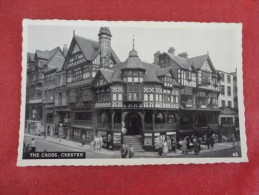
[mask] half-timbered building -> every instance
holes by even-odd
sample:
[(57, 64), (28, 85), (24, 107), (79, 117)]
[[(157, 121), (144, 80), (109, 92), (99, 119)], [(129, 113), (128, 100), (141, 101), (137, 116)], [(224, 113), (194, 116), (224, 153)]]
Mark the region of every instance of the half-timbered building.
[[(26, 107), (26, 132), (33, 134), (41, 134), (44, 130), (44, 126), (43, 122), (44, 118), (44, 106), (43, 108), (44, 100), (44, 72), (46, 69), (55, 67), (57, 65), (62, 66), (64, 61), (64, 57), (61, 49), (58, 47), (50, 51), (46, 50), (44, 51), (38, 50), (34, 53), (28, 53), (27, 64), (27, 76)], [(62, 60), (63, 57), (63, 62)]]
[(83, 135), (85, 136), (87, 141), (90, 142), (95, 134), (96, 123), (95, 100), (95, 95), (92, 89), (92, 82), (95, 77), (97, 72), (100, 68), (107, 69), (120, 62), (120, 61), (111, 46), (111, 39), (112, 35), (108, 27), (102, 27), (99, 32), (99, 42), (75, 35), (74, 33), (73, 37), (66, 56), (62, 71), (59, 76), (59, 80), (62, 80), (63, 84), (56, 88), (55, 100), (55, 106), (56, 122), (58, 127), (62, 126), (62, 131), (63, 137), (77, 141), (81, 141)]
[(124, 140), (129, 144), (133, 144), (136, 150), (142, 150), (143, 147), (150, 148), (154, 147), (158, 137), (163, 136), (175, 136), (177, 127), (179, 102), (179, 93), (180, 85), (175, 78), (171, 68), (161, 68), (160, 66), (144, 62), (139, 58), (137, 52), (134, 48), (129, 53), (129, 57), (123, 62), (112, 66), (109, 70), (103, 69), (99, 70), (93, 82), (93, 89), (96, 95), (95, 107), (97, 115), (97, 133), (108, 136), (108, 133), (114, 137), (114, 145), (121, 143), (122, 129), (126, 129)]
[(220, 111), (218, 107), (218, 97), (220, 93), (220, 76), (214, 66), (210, 58), (209, 54), (207, 54), (191, 58), (184, 57), (178, 56), (173, 53), (168, 52), (156, 55), (154, 55), (156, 59), (155, 60), (162, 68), (171, 67), (174, 75), (177, 80), (183, 87), (180, 91), (180, 97), (179, 110), (181, 115), (180, 120), (179, 131), (179, 135), (183, 137), (188, 134), (195, 134), (200, 136), (205, 135), (213, 131), (218, 131), (218, 118)]

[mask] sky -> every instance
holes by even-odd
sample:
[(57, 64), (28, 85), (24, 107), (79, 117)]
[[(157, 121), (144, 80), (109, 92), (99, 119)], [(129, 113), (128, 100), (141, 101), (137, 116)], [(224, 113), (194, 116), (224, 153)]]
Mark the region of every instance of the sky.
[(27, 51), (34, 53), (36, 49), (45, 50), (50, 50), (58, 46), (62, 49), (65, 44), (70, 45), (73, 35), (73, 30), (75, 30), (75, 34), (87, 38), (98, 41), (98, 33), (101, 26), (105, 26), (110, 27), (112, 38), (111, 43), (112, 47), (121, 61), (125, 61), (128, 56), (129, 52), (132, 48), (133, 34), (135, 39), (135, 48), (138, 52), (140, 59), (146, 62), (152, 63), (154, 59), (153, 55), (156, 51), (167, 52), (168, 48), (173, 46), (176, 50), (176, 54), (183, 52), (187, 52), (190, 58), (191, 57), (202, 55), (209, 53), (210, 57), (215, 68), (227, 72), (234, 72), (236, 67), (242, 63), (240, 59), (242, 50), (241, 39), (241, 28), (236, 28), (235, 24), (217, 24), (195, 23), (174, 23), (168, 22), (164, 23), (136, 22), (99, 22), (61, 21), (34, 21), (26, 26), (27, 32), (27, 41), (26, 43)]

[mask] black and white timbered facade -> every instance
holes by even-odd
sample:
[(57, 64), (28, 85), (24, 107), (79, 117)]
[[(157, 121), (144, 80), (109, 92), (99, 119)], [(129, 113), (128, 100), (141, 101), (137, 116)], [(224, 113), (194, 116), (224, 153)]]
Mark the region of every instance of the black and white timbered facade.
[[(142, 150), (143, 146), (147, 148), (153, 148), (159, 136), (181, 136), (190, 133), (199, 134), (216, 129), (219, 112), (218, 105), (218, 96), (220, 92), (220, 76), (214, 67), (208, 54), (192, 58), (185, 58), (169, 53), (158, 54), (154, 64), (145, 62), (140, 59), (137, 51), (133, 48), (125, 61), (121, 62), (111, 47), (111, 33), (108, 27), (101, 27), (98, 35), (99, 41), (90, 40), (74, 34), (70, 45), (66, 52), (57, 49), (55, 56), (62, 52), (63, 60), (53, 61), (53, 65), (45, 66), (43, 78), (44, 85), (41, 98), (43, 99), (41, 106), (43, 116), (38, 120), (43, 124), (46, 135), (53, 136), (62, 132), (63, 138), (77, 141), (81, 141), (84, 135), (89, 143), (96, 134), (102, 135), (105, 141), (109, 136), (113, 138), (114, 145), (120, 146), (123, 134), (126, 142), (133, 143), (137, 150)], [(31, 74), (33, 65), (30, 65), (28, 71), (28, 87), (32, 90), (33, 81)], [(36, 58), (29, 55), (27, 63), (34, 64)], [(43, 64), (50, 64), (48, 57)], [(28, 104), (32, 103), (30, 98), (28, 96)], [(121, 131), (126, 128), (126, 132)]]

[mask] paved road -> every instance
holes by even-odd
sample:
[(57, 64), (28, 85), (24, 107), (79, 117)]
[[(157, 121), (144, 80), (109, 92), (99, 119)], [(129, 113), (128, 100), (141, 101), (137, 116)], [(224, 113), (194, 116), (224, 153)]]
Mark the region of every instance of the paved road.
[[(45, 150), (49, 152), (82, 152), (82, 150), (81, 150), (58, 144), (49, 142), (44, 140), (36, 139), (35, 140), (36, 145), (37, 149), (37, 152), (43, 152)], [(98, 154), (93, 153), (89, 152), (86, 152), (86, 158), (110, 158), (110, 156)], [(24, 138), (26, 145), (31, 143), (31, 138), (27, 137)]]

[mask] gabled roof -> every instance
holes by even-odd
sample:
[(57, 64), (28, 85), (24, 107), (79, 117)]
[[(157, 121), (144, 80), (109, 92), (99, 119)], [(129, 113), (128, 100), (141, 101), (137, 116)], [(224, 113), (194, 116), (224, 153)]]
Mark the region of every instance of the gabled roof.
[(194, 57), (188, 59), (189, 62), (193, 65), (194, 69), (200, 69), (204, 64), (207, 60), (208, 58), (208, 54), (203, 55)]
[(77, 35), (75, 35), (74, 38), (79, 46), (83, 54), (87, 60), (91, 61), (96, 57), (96, 53), (100, 51), (100, 47), (98, 42), (82, 37), (81, 37)]
[(46, 59), (46, 60), (50, 59), (53, 55), (54, 54), (56, 53), (58, 49), (59, 49), (61, 48), (58, 47), (54, 48), (54, 49), (50, 51), (46, 50), (45, 51), (37, 50), (36, 49), (35, 56), (36, 54), (38, 58)]
[(101, 67), (100, 72), (108, 83), (111, 83), (112, 75), (113, 75), (113, 71), (112, 70), (102, 69)]
[(175, 62), (182, 68), (188, 70), (191, 68), (195, 69), (193, 70), (197, 70), (201, 69), (201, 68), (207, 60), (209, 60), (210, 66), (213, 72), (216, 73), (216, 69), (214, 67), (210, 58), (208, 54), (203, 55), (190, 58), (184, 58), (170, 53), (166, 53), (170, 58), (171, 59)]
[[(90, 61), (94, 60), (97, 55), (98, 55), (100, 51), (100, 47), (99, 42), (89, 39), (76, 35), (75, 34), (74, 38), (86, 59)], [(116, 63), (119, 63), (120, 61), (118, 57), (115, 53), (113, 49), (111, 47), (111, 54), (114, 59), (115, 59)]]
[(162, 81), (160, 81), (157, 77), (156, 72), (159, 68), (160, 70), (160, 66), (154, 64), (143, 62), (144, 67), (146, 71), (143, 79), (143, 82), (151, 82), (162, 83)]
[[(65, 57), (61, 49), (59, 48), (61, 47), (58, 47), (54, 49), (54, 52), (52, 52), (52, 56), (50, 56), (50, 57), (46, 63), (45, 65), (46, 65), (50, 68), (57, 68), (57, 70), (60, 70), (62, 67), (65, 60)], [(57, 55), (59, 50), (60, 54), (61, 55)]]
[(169, 68), (163, 68), (156, 71), (156, 75), (159, 77), (160, 76), (165, 76), (169, 71), (170, 73), (171, 67), (167, 67)]
[(191, 63), (189, 63), (188, 59), (169, 53), (166, 53), (170, 58), (178, 64), (181, 68), (186, 69), (190, 69), (191, 65)]
[(28, 52), (27, 53), (27, 58), (28, 60), (31, 59), (29, 60), (34, 61), (34, 53)]

